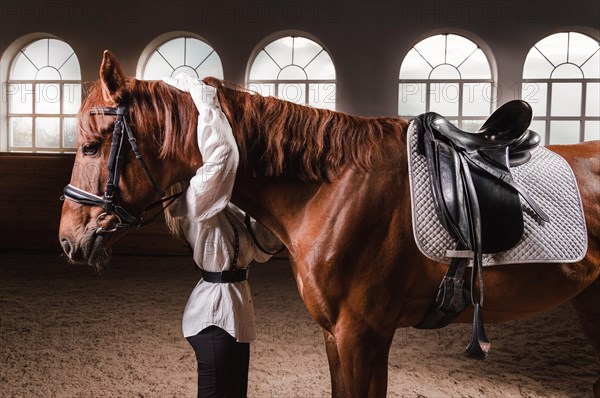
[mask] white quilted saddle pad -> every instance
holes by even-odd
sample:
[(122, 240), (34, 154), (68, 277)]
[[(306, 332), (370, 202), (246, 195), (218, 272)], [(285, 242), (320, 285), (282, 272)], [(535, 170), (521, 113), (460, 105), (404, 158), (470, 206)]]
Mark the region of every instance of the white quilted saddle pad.
[[(514, 248), (504, 252), (484, 255), (484, 266), (520, 263), (555, 263), (576, 262), (583, 258), (587, 249), (587, 233), (579, 191), (571, 168), (563, 158), (543, 147), (538, 147), (532, 151), (532, 159), (523, 165), (511, 168), (511, 172), (516, 182), (523, 186), (537, 203), (550, 216), (550, 222), (541, 225), (528, 205), (523, 200), (524, 216), (524, 235)], [(457, 243), (442, 226), (437, 217), (433, 201), (425, 157), (417, 154), (417, 134), (412, 122), (408, 131), (408, 150), (413, 230), (416, 243), (423, 254), (434, 261), (450, 263), (447, 251), (454, 249)]]

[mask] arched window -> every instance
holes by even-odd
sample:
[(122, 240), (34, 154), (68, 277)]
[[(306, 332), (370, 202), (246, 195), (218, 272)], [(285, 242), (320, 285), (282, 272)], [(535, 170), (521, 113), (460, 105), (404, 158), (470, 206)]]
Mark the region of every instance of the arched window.
[(45, 38), (33, 42), (21, 49), (12, 61), (7, 82), (9, 136), (8, 151), (45, 152), (71, 152), (75, 150), (77, 133), (77, 122), (76, 115), (79, 109), (81, 100), (81, 76), (79, 62), (72, 48), (60, 39)]
[(273, 41), (260, 50), (253, 61), (250, 70), (247, 83), (249, 89), (266, 96), (271, 95), (296, 103), (334, 110), (336, 99), (336, 80), (335, 67), (329, 54), (322, 46), (307, 38), (298, 36), (288, 36)]
[(201, 79), (208, 76), (212, 76), (221, 79), (224, 77), (222, 64), (220, 58), (214, 49), (209, 45), (203, 41), (192, 37), (179, 37), (168, 41), (159, 46), (149, 57), (143, 69), (142, 78), (146, 80), (159, 80), (166, 76), (171, 76), (173, 77), (182, 72)]
[(533, 106), (534, 118), (531, 128), (539, 133), (546, 143), (553, 144), (574, 143), (587, 140), (600, 139), (600, 64), (599, 41), (575, 32), (563, 32), (547, 36), (532, 47), (526, 58), (523, 71), (522, 98)]
[(399, 92), (398, 115), (405, 117), (410, 117), (431, 111), (441, 114), (451, 120), (461, 128), (468, 131), (476, 131), (491, 112), (495, 96), (490, 64), (486, 56), (478, 45), (466, 38), (455, 34), (441, 34), (426, 38), (418, 43), (408, 52), (401, 65), (399, 79)]

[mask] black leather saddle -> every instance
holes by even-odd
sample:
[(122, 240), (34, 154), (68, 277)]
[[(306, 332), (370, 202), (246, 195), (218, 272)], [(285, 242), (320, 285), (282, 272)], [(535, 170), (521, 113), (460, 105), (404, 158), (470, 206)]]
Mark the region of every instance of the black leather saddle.
[[(441, 115), (431, 112), (420, 115), (413, 120), (418, 139), (418, 153), (426, 158), (429, 178), (436, 213), (442, 225), (457, 242), (448, 271), (441, 284), (433, 307), (417, 327), (422, 328), (436, 328), (445, 326), (468, 305), (469, 295), (475, 307), (474, 328), (473, 338), (466, 352), (467, 357), (485, 358), (490, 343), (485, 336), (481, 311), (483, 300), (482, 254), (504, 251), (514, 247), (522, 237), (524, 229), (522, 199), (529, 205), (541, 220), (548, 222), (549, 218), (521, 186), (516, 183), (511, 175), (510, 168), (527, 162), (531, 158), (530, 151), (541, 142), (538, 134), (528, 129), (532, 116), (532, 110), (528, 103), (518, 100), (507, 102), (496, 110), (475, 134), (460, 130)], [(464, 283), (463, 274), (470, 258), (474, 259), (470, 287)], [(479, 296), (476, 301), (474, 293), (477, 273), (479, 277)]]
[(511, 249), (523, 235), (523, 214), (520, 197), (526, 201), (542, 220), (549, 221), (548, 217), (530, 197), (524, 189), (515, 183), (510, 172), (510, 168), (527, 162), (531, 158), (530, 151), (540, 143), (540, 135), (528, 129), (532, 116), (531, 107), (525, 101), (516, 100), (507, 103), (499, 108), (490, 116), (477, 133), (470, 133), (460, 130), (439, 114), (432, 112), (418, 116), (415, 121), (419, 139), (419, 153), (426, 156), (431, 187), (438, 217), (447, 231), (468, 249), (485, 253), (493, 253)]

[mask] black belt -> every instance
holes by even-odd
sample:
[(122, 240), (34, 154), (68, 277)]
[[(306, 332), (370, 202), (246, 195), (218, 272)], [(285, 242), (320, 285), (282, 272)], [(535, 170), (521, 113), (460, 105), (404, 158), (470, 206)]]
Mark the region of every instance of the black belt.
[(206, 282), (215, 283), (232, 283), (246, 281), (248, 273), (248, 268), (244, 268), (242, 269), (238, 269), (227, 271), (216, 272), (212, 272), (201, 269), (202, 277)]

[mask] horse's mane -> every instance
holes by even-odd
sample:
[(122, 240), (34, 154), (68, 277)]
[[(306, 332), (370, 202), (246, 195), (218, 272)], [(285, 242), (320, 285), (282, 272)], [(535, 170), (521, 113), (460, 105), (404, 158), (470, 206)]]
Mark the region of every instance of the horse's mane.
[[(216, 88), (219, 101), (231, 125), (239, 148), (241, 164), (248, 168), (256, 177), (282, 177), (288, 179), (306, 181), (329, 181), (337, 176), (347, 167), (354, 167), (368, 172), (376, 161), (382, 158), (384, 137), (390, 134), (399, 134), (406, 128), (406, 122), (397, 118), (364, 118), (337, 112), (300, 105), (272, 97), (265, 97), (251, 92), (241, 87), (212, 78), (206, 78), (204, 82)], [(162, 82), (127, 79), (127, 88), (121, 102), (127, 106), (136, 136), (155, 149), (162, 159), (179, 157), (195, 161), (200, 159), (196, 130), (198, 113), (190, 96)], [(94, 82), (88, 89), (88, 96), (81, 106), (79, 117), (81, 129), (86, 139), (99, 139), (100, 131), (97, 117), (90, 117), (91, 107), (106, 105), (99, 82)], [(156, 126), (164, 126), (164, 131), (155, 131)]]
[(406, 127), (406, 122), (392, 118), (366, 118), (353, 116), (342, 113), (300, 105), (272, 97), (265, 97), (250, 92), (240, 87), (212, 78), (206, 78), (204, 82), (217, 88), (219, 101), (232, 127), (240, 152), (240, 162), (251, 170), (255, 176), (280, 177), (305, 181), (329, 181), (337, 176), (344, 168), (353, 166), (365, 171), (370, 170), (374, 162), (382, 157), (383, 140), (386, 135), (394, 132), (398, 133)]
[[(125, 93), (121, 101), (127, 108), (136, 139), (143, 139), (145, 144), (155, 149), (161, 159), (181, 157), (199, 164), (200, 156), (197, 141), (196, 129), (198, 116), (198, 112), (190, 96), (170, 86), (159, 81), (146, 81), (128, 78)], [(87, 96), (80, 109), (79, 114), (80, 127), (85, 138), (89, 140), (101, 140), (97, 117), (90, 117), (90, 109), (94, 107), (108, 106), (103, 98), (100, 82), (96, 81), (86, 88)], [(164, 126), (162, 130), (156, 132), (156, 126)]]

